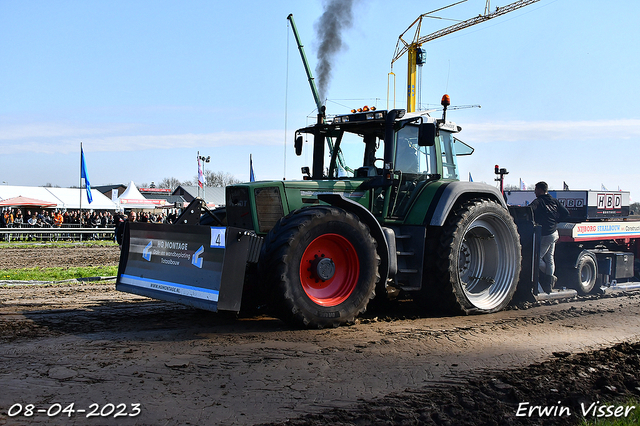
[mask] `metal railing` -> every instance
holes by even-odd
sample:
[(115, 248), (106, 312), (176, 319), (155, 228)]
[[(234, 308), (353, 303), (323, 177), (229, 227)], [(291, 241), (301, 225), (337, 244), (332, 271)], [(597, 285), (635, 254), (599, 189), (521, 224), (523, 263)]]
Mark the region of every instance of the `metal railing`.
[(40, 227), (35, 225), (23, 224), (14, 224), (8, 228), (0, 228), (0, 240), (5, 241), (19, 240), (28, 241), (44, 241), (71, 240), (114, 240), (115, 227), (90, 227), (92, 228), (82, 227), (78, 224), (64, 224), (59, 227), (54, 227), (46, 226)]

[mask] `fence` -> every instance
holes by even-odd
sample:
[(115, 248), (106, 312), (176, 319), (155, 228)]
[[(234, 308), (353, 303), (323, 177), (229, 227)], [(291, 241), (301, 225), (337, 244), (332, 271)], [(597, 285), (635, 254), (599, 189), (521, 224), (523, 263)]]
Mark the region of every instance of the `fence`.
[(60, 227), (42, 227), (26, 224), (14, 224), (8, 228), (0, 228), (0, 240), (6, 241), (19, 240), (37, 241), (76, 240), (114, 240), (114, 227), (103, 228), (99, 227), (91, 228), (83, 228), (78, 224), (64, 224)]

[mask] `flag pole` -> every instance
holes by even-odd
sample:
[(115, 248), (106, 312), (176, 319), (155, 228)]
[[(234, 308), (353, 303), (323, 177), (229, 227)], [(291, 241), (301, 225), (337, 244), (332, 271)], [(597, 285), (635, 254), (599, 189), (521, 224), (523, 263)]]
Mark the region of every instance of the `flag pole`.
[(252, 158), (252, 154), (250, 154), (250, 182), (254, 182), (255, 180), (255, 176), (253, 166)]
[(79, 221), (80, 225), (81, 228), (82, 226), (82, 155), (83, 151), (82, 142), (81, 143), (81, 147), (80, 166), (81, 164), (80, 171), (79, 194), (80, 215)]

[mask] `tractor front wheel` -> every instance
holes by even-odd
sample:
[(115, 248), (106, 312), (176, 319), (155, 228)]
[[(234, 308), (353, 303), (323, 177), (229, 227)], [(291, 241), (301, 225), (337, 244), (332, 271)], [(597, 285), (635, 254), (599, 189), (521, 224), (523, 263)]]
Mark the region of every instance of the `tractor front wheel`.
[(354, 215), (339, 208), (321, 206), (298, 210), (281, 219), (267, 236), (260, 267), (266, 279), (265, 290), (269, 296), (275, 315), (287, 322), (300, 326), (311, 327), (333, 327), (352, 322), (358, 314), (365, 311), (368, 303), (375, 296), (375, 287), (379, 277), (378, 273), (379, 257), (376, 251), (376, 244), (367, 227)]

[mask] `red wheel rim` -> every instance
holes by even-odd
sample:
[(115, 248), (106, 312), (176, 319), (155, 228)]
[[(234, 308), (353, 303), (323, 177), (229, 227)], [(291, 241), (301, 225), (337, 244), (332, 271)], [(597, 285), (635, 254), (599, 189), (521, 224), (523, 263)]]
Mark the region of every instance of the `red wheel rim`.
[[(308, 297), (316, 304), (329, 307), (338, 305), (346, 300), (352, 293), (356, 286), (359, 276), (359, 261), (358, 256), (352, 244), (345, 238), (337, 234), (326, 234), (318, 237), (309, 244), (302, 256), (300, 267), (300, 280), (303, 288)], [(313, 265), (317, 258), (327, 258), (332, 260), (335, 266), (333, 276), (325, 280), (320, 279), (314, 270)]]

